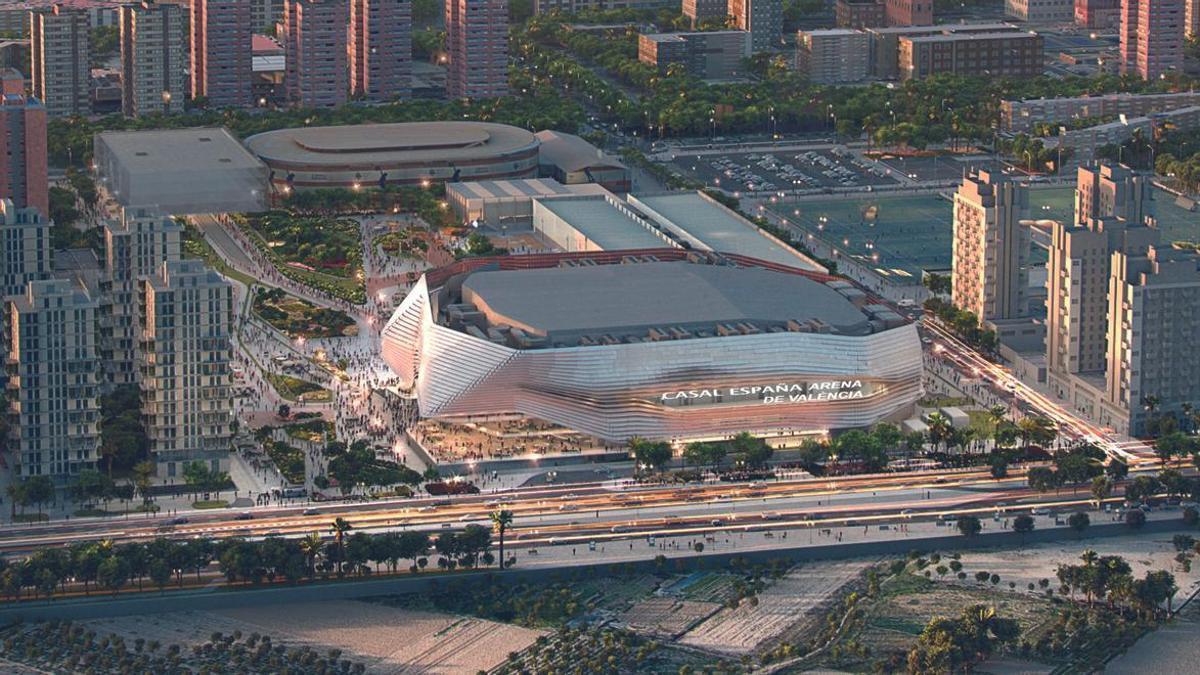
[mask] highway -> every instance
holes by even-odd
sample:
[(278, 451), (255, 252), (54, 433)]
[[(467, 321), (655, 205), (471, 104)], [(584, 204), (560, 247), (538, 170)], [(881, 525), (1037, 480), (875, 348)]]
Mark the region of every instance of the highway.
[(839, 526), (935, 519), (969, 513), (988, 515), (1000, 509), (1065, 508), (1087, 504), (1088, 495), (1039, 495), (1026, 488), (1023, 470), (1015, 467), (1009, 477), (997, 481), (984, 469), (743, 483), (640, 487), (618, 481), (553, 488), (526, 488), (490, 495), (255, 510), (244, 515), (233, 511), (197, 512), (184, 518), (130, 517), (126, 519), (67, 521), (11, 528), (0, 542), (0, 555), (21, 555), (40, 547), (110, 539), (116, 543), (168, 538), (296, 537), (315, 532), (327, 537), (332, 519), (344, 516), (358, 531), (377, 532), (416, 529), (435, 533), (474, 524), (490, 525), (489, 513), (503, 507), (515, 513), (508, 541), (520, 548), (558, 543), (639, 538), (657, 534), (702, 533)]

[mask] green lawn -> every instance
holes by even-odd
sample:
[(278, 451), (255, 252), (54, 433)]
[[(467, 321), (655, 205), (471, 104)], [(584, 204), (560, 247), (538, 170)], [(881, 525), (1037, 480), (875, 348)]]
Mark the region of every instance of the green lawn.
[(267, 373), (268, 380), (280, 395), (287, 400), (294, 401), (304, 400), (309, 401), (325, 401), (330, 399), (331, 393), (319, 385), (313, 382), (290, 376)]
[(224, 500), (202, 500), (191, 503), (194, 509), (202, 510), (221, 509), (230, 507), (228, 501)]

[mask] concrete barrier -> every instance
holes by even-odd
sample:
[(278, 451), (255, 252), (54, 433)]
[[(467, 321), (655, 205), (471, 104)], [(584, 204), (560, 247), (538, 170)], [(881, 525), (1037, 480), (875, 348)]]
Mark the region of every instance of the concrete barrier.
[[(98, 594), (87, 598), (0, 604), (0, 624), (15, 620), (69, 619), (77, 620), (189, 610), (208, 611), (285, 603), (356, 599), (427, 592), (436, 587), (477, 583), (547, 583), (629, 572), (655, 572), (659, 567), (652, 555), (642, 561), (566, 565), (559, 567), (518, 567), (501, 572), (496, 569), (454, 573), (430, 572), (386, 578), (349, 579), (271, 587), (240, 586), (233, 588), (215, 587), (207, 590), (119, 595)], [(778, 559), (787, 563), (865, 557), (881, 558), (906, 556), (910, 551), (957, 551), (1015, 547), (1033, 544), (1139, 534), (1151, 535), (1188, 531), (1179, 518), (1149, 521), (1137, 532), (1122, 523), (1093, 524), (1080, 535), (1067, 527), (1046, 528), (1023, 535), (1011, 531), (984, 533), (969, 539), (959, 535), (820, 545), (782, 546), (778, 548), (741, 552), (699, 553), (668, 551), (665, 569), (670, 572), (725, 568), (734, 557), (749, 563), (765, 564)]]

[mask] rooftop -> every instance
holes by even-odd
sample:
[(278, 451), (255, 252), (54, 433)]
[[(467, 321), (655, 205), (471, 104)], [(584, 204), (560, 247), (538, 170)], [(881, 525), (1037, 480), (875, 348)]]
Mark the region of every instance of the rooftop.
[(871, 33), (889, 35), (913, 35), (933, 33), (978, 32), (1002, 32), (1007, 31), (1016, 32), (1020, 31), (1019, 27), (1011, 23), (999, 22), (944, 24), (929, 26), (900, 26), (867, 28), (867, 32)]
[(775, 263), (813, 271), (825, 271), (794, 250), (762, 233), (756, 226), (733, 211), (700, 193), (690, 192), (631, 197), (630, 201), (633, 206), (657, 221), (668, 221), (685, 234), (682, 238), (694, 240), (710, 250), (743, 255)]
[(452, 121), (448, 122), (423, 122), (287, 128), (258, 134), (246, 139), (246, 147), (265, 160), (341, 165), (349, 161), (357, 163), (406, 161), (410, 162), (433, 161), (440, 163), (506, 154), (537, 146), (538, 140), (530, 131), (507, 125), (481, 122)]
[(828, 327), (828, 332), (847, 335), (868, 335), (872, 329), (867, 315), (834, 289), (806, 276), (759, 268), (674, 261), (553, 267), (524, 270), (482, 271), (469, 274), (462, 283), (462, 304), (482, 313), (489, 328), (507, 326), (561, 345), (588, 344), (581, 338), (607, 336), (617, 339), (648, 335), (654, 328), (664, 332), (681, 331), (695, 338), (720, 334), (720, 325), (751, 324), (759, 333), (774, 328), (782, 330), (789, 320), (801, 324), (815, 320)]
[(631, 213), (623, 204), (603, 195), (583, 195), (579, 196), (553, 197), (536, 200), (535, 217), (539, 206), (559, 217), (574, 229), (603, 250), (656, 248), (664, 246), (664, 240), (651, 231), (652, 225)]
[[(132, 174), (149, 172), (176, 171), (185, 168), (189, 171), (220, 169), (258, 169), (263, 165), (251, 154), (224, 128), (182, 129), (102, 132), (96, 136), (97, 143), (103, 143), (111, 154), (120, 161), (122, 167)], [(187, 167), (182, 167), (181, 161), (185, 159)]]
[(1005, 31), (999, 32), (951, 33), (927, 35), (901, 36), (900, 39), (918, 43), (943, 42), (974, 41), (1008, 39), (1023, 39), (1040, 37), (1037, 33), (1030, 31)]
[(607, 154), (576, 135), (549, 130), (537, 132), (536, 136), (540, 143), (540, 164), (551, 164), (569, 172), (578, 171), (595, 167), (624, 167), (623, 162), (617, 158)]
[(451, 183), (446, 184), (447, 191), (456, 193), (468, 199), (523, 199), (558, 195), (587, 194), (608, 194), (607, 190), (600, 185), (588, 183), (566, 186), (552, 179), (517, 179), (513, 180), (478, 181)]

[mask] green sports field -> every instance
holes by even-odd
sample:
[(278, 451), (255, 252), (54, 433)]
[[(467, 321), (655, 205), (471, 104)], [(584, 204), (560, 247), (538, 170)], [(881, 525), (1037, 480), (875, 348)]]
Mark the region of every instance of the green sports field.
[[(938, 195), (891, 196), (864, 195), (860, 198), (844, 200), (833, 199), (777, 206), (776, 210), (784, 217), (844, 252), (869, 263), (882, 274), (904, 282), (919, 277), (923, 269), (945, 269), (951, 267), (952, 203)], [(1156, 211), (1164, 242), (1180, 240), (1200, 241), (1200, 213), (1190, 213), (1174, 204), (1174, 196), (1160, 190), (1156, 195)], [(1031, 218), (1069, 220), (1073, 211), (1073, 188), (1068, 187), (1034, 188), (1031, 194)], [(1036, 246), (1033, 257), (1034, 264), (1045, 262), (1045, 252)]]

